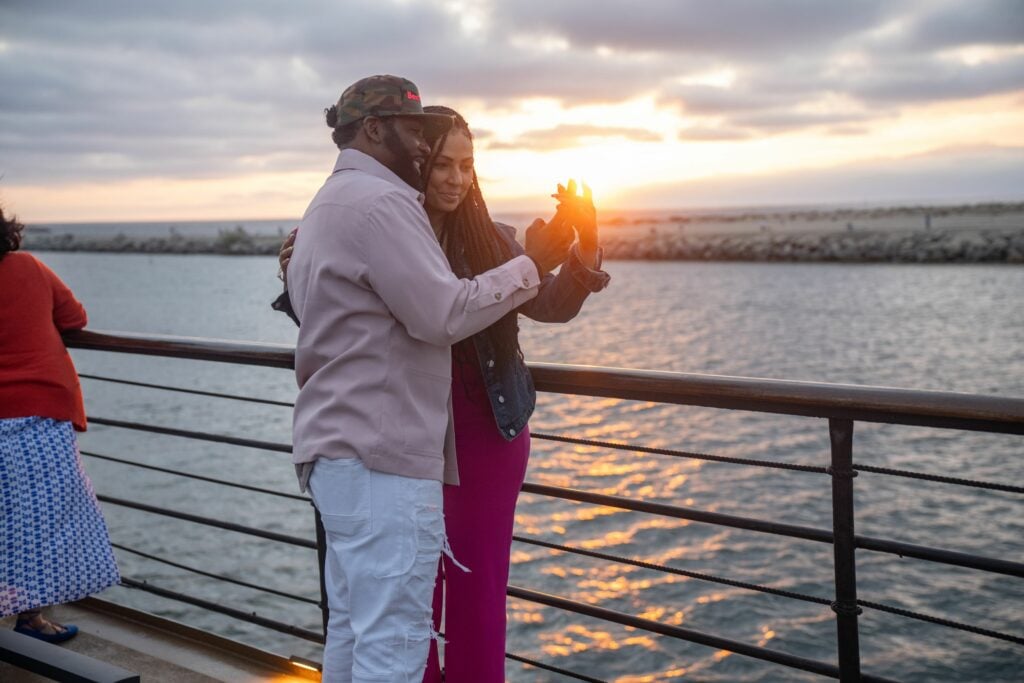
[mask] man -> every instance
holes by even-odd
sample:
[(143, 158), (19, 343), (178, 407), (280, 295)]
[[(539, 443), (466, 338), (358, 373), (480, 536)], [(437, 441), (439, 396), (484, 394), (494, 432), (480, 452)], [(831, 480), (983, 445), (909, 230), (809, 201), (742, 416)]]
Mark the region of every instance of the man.
[(445, 116), (424, 114), (415, 84), (394, 76), (370, 76), (350, 86), (326, 113), (333, 140), (341, 150), (335, 168), (303, 216), (287, 272), (290, 303), (301, 324), (296, 352), (296, 374), (300, 389), (294, 413), (294, 456), (303, 489), (308, 485), (327, 534), (325, 575), (330, 611), (323, 672), (324, 681), (420, 681), (431, 635), (431, 597), (440, 553), (445, 546), (441, 481), (457, 482), (450, 403), (450, 344), (479, 332), (536, 295), (541, 278), (564, 260), (574, 237), (570, 225), (556, 220), (526, 232), (526, 254), (468, 281), (454, 277), (420, 203), (420, 169), (431, 152), (423, 136), (432, 126), (445, 130), (452, 122)]

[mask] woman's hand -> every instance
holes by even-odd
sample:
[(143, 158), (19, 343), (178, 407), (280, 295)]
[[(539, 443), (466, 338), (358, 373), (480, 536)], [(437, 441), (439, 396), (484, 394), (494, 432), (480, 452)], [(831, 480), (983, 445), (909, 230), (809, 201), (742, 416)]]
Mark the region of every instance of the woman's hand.
[(599, 243), (596, 209), (593, 202), (592, 190), (586, 183), (582, 183), (582, 195), (577, 194), (576, 184), (574, 180), (569, 180), (566, 188), (559, 184), (557, 194), (551, 195), (559, 201), (559, 210), (564, 210), (576, 229), (579, 237), (579, 251), (585, 265), (592, 269), (596, 269)]
[(279, 263), (279, 267), (278, 278), (287, 285), (286, 275), (289, 262), (294, 249), (294, 244), (298, 228), (296, 226), (288, 235), (282, 245), (278, 255)]

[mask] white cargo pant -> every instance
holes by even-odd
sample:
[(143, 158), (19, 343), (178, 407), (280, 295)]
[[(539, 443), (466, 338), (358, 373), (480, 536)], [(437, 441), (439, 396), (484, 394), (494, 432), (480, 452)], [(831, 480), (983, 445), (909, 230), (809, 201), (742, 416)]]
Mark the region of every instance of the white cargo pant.
[(368, 470), (359, 459), (318, 459), (308, 482), (312, 497), (320, 513), (326, 534), (325, 582), (330, 612), (323, 667), (323, 683), (419, 683), (423, 676), (432, 630), (432, 597), (439, 558), (444, 541), (442, 485), (437, 481), (411, 478)]

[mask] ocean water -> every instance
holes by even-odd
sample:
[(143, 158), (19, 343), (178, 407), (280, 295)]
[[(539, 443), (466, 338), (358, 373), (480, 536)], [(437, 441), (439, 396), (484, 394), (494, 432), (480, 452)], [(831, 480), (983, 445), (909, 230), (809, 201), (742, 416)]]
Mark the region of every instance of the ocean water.
[[(522, 322), (522, 344), (528, 360), (1024, 396), (1024, 268), (957, 266), (610, 262), (612, 284), (567, 325)], [(87, 306), (92, 329), (293, 343), (296, 329), (268, 304), (279, 291), (274, 258), (41, 253)], [(835, 660), (835, 625), (830, 608), (516, 543), (512, 553), (511, 584), (824, 661)], [(523, 494), (516, 515), (517, 534), (828, 598), (832, 592), (832, 550), (826, 545)], [(827, 529), (832, 524), (829, 477), (535, 441), (527, 480)], [(755, 459), (827, 466), (830, 442), (824, 420), (543, 394), (531, 430)], [(509, 600), (509, 651), (609, 681), (811, 681), (819, 677), (702, 646), (617, 626), (519, 600)], [(858, 533), (1020, 561), (1024, 554), (1024, 496), (863, 474), (855, 480)], [(314, 552), (105, 504), (104, 509), (116, 544), (314, 599), (318, 593)], [(1024, 581), (859, 550), (859, 597), (1023, 635)], [(863, 671), (906, 681), (1017, 681), (1024, 650), (1011, 644), (866, 609), (860, 620)], [(308, 503), (261, 495), (84, 457), (98, 492), (312, 539), (312, 511)], [(1024, 478), (1020, 437), (858, 423), (853, 437), (856, 462), (1019, 484)], [(83, 380), (89, 414), (285, 442), (290, 437), (290, 410)], [(295, 493), (294, 473), (285, 455), (96, 426), (80, 438), (84, 451)], [(297, 391), (290, 371), (74, 350), (79, 372), (285, 400)], [(316, 630), (321, 617), (316, 607), (224, 584), (118, 550), (124, 575)], [(281, 653), (318, 658), (318, 648), (303, 641), (130, 589), (114, 588), (103, 595)], [(510, 682), (569, 680), (510, 661), (506, 670)]]

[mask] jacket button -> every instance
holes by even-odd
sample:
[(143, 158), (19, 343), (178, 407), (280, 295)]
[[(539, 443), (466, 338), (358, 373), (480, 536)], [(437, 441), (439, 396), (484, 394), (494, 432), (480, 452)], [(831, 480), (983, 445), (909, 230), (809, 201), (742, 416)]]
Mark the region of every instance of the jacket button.
[(499, 403), (502, 403), (502, 405), (505, 401), (505, 399), (503, 395), (499, 395), (498, 398)]
[(487, 367), (489, 368), (493, 368), (495, 364), (495, 362), (493, 359), (489, 359), (487, 362)]
[(510, 428), (508, 431), (509, 435), (511, 436), (515, 436), (516, 432), (515, 429)]
[(502, 298), (502, 294), (499, 292), (498, 292), (494, 294), (495, 299), (500, 301)]

